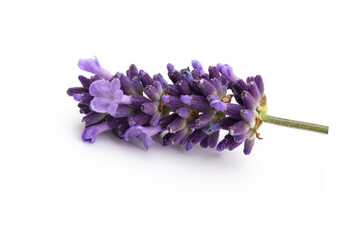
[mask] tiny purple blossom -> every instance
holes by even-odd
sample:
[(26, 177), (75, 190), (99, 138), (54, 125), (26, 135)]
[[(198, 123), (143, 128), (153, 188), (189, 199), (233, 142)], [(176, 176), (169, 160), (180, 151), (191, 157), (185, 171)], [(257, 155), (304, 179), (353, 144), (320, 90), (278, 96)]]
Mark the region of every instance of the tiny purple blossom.
[(161, 132), (161, 127), (158, 125), (154, 126), (146, 127), (140, 126), (136, 126), (129, 128), (125, 133), (124, 138), (126, 141), (130, 141), (128, 140), (132, 139), (136, 141), (143, 141), (144, 146), (146, 149), (147, 151), (154, 143), (154, 142), (151, 137), (156, 134), (160, 132)]
[(227, 107), (226, 103), (223, 103), (222, 101), (215, 99), (216, 100), (212, 100), (210, 104), (212, 107), (219, 111), (224, 111), (228, 108)]
[(88, 127), (86, 127), (82, 134), (82, 140), (85, 142), (94, 143), (96, 139), (97, 135), (110, 129), (106, 121), (99, 124)]
[(255, 140), (255, 136), (253, 136), (245, 140), (244, 149), (243, 151), (245, 155), (249, 155), (251, 152), (254, 145)]
[(105, 80), (99, 80), (94, 82), (90, 85), (89, 92), (95, 98), (91, 102), (90, 106), (93, 111), (101, 113), (108, 113), (113, 116), (115, 116), (118, 105), (123, 97), (123, 92), (120, 88), (120, 81), (117, 77), (110, 82)]
[(172, 144), (177, 144), (181, 142), (182, 140), (186, 140), (187, 138), (190, 133), (190, 131), (188, 127), (185, 127), (179, 131), (176, 132), (170, 140)]
[(261, 96), (259, 89), (256, 84), (255, 81), (251, 81), (247, 84), (248, 86), (248, 90), (253, 97), (256, 102), (258, 102), (260, 100)]
[(192, 64), (193, 68), (197, 70), (199, 72), (200, 76), (204, 74), (205, 74), (205, 73), (202, 66), (200, 62), (196, 60), (192, 60)]
[(222, 65), (219, 65), (219, 69), (222, 74), (226, 76), (226, 77), (230, 82), (234, 84), (238, 79), (234, 73), (233, 74), (233, 70), (232, 67), (226, 64)]
[(83, 70), (97, 75), (106, 80), (111, 80), (113, 77), (113, 75), (102, 67), (99, 62), (96, 56), (95, 58), (84, 59), (80, 59), (78, 63), (79, 68)]
[(256, 104), (257, 104), (254, 98), (249, 92), (245, 91), (243, 91), (241, 95), (242, 100), (244, 104), (247, 109), (254, 110), (256, 108)]
[(189, 118), (192, 112), (193, 111), (189, 108), (184, 106), (185, 107), (182, 107), (176, 110), (176, 112), (180, 117), (185, 118)]
[(211, 108), (208, 102), (204, 96), (194, 95), (181, 95), (180, 98), (181, 102), (182, 102), (185, 104), (189, 105), (189, 106), (201, 111), (206, 111), (210, 109)]

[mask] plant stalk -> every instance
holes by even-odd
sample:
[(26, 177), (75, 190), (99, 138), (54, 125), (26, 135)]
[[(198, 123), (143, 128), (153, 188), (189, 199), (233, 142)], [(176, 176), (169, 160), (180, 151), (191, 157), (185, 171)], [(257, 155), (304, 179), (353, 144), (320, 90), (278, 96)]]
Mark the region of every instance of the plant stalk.
[(265, 122), (277, 125), (293, 128), (301, 129), (320, 133), (327, 134), (328, 134), (329, 127), (327, 126), (311, 123), (293, 120), (277, 117), (276, 117), (262, 113), (260, 113), (260, 117), (263, 122)]

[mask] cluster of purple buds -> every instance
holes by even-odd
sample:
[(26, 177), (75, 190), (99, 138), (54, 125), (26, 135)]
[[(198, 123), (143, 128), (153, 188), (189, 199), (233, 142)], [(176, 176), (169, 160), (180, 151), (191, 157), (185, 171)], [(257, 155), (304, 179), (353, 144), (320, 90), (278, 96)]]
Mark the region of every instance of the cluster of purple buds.
[[(178, 144), (185, 146), (186, 150), (191, 150), (197, 143), (203, 148), (215, 148), (219, 151), (232, 150), (244, 143), (244, 154), (250, 154), (256, 137), (260, 138), (257, 131), (262, 122), (259, 114), (267, 111), (263, 80), (259, 75), (247, 78), (246, 82), (236, 76), (230, 66), (220, 64), (208, 67), (208, 73), (204, 71), (202, 65), (196, 60), (192, 61), (193, 70), (186, 68), (179, 71), (171, 64), (167, 64), (168, 76), (172, 83), (168, 83), (161, 74), (156, 74), (152, 77), (143, 70), (138, 71), (136, 65), (131, 65), (125, 74), (119, 72), (113, 75), (103, 68), (96, 59), (81, 59), (78, 64), (81, 69), (94, 74), (90, 78), (79, 76), (82, 87), (69, 88), (67, 93), (79, 102), (80, 113), (85, 114), (82, 120), (85, 124), (85, 129), (82, 135), (82, 141), (93, 143), (99, 133), (111, 131), (118, 137), (127, 140), (142, 141), (146, 149), (155, 144), (151, 137), (157, 134), (162, 134), (163, 145)], [(221, 129), (229, 131), (224, 138), (219, 141)], [(229, 89), (233, 94), (228, 94)]]

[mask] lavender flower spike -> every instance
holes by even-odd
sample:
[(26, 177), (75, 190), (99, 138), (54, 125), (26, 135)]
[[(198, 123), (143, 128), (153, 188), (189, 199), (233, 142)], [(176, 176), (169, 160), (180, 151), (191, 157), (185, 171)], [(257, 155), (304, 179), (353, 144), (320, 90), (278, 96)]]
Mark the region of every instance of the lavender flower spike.
[[(192, 70), (188, 67), (177, 71), (171, 63), (167, 65), (168, 75), (173, 84), (167, 82), (160, 73), (151, 76), (143, 70), (138, 71), (137, 67), (132, 64), (124, 73), (118, 72), (113, 75), (103, 68), (96, 57), (92, 59), (81, 59), (78, 64), (81, 69), (95, 74), (89, 77), (79, 76), (79, 80), (82, 86), (68, 89), (67, 94), (77, 101), (80, 113), (85, 114), (83, 121), (85, 128), (81, 136), (83, 141), (93, 143), (99, 133), (111, 131), (120, 139), (142, 141), (147, 151), (154, 143), (152, 137), (159, 133), (163, 133), (163, 146), (179, 144), (188, 151), (197, 145), (203, 148), (215, 148), (219, 151), (227, 150), (231, 151), (242, 145), (244, 155), (251, 154), (256, 138), (262, 139), (258, 131), (262, 123), (269, 123), (328, 134), (327, 126), (291, 120), (272, 116), (267, 114), (267, 98), (264, 92), (264, 85), (262, 76), (248, 77), (246, 82), (235, 75), (232, 68), (226, 64), (219, 64), (209, 67), (207, 74), (199, 61), (192, 61)], [(223, 139), (219, 139), (221, 129), (228, 132)]]
[(83, 70), (97, 75), (106, 80), (111, 80), (113, 77), (113, 75), (103, 68), (100, 64), (96, 56), (95, 58), (85, 59), (80, 59), (78, 63), (79, 68)]

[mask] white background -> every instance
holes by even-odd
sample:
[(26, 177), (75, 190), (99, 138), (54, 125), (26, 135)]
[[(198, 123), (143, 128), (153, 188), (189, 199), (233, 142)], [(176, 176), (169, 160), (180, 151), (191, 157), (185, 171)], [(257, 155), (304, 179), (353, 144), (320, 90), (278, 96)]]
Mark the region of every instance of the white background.
[[(0, 239), (271, 239), (360, 239), (360, 227), (359, 86), (360, 22), (358, 1), (186, 1), (5, 1), (0, 2), (1, 129), (0, 192)], [(189, 152), (180, 147), (162, 147), (158, 137), (155, 145), (147, 153), (140, 144), (121, 141), (106, 133), (101, 135), (93, 145), (82, 142), (80, 137), (83, 127), (75, 101), (65, 94), (68, 87), (80, 86), (76, 75), (86, 74), (77, 68), (78, 58), (87, 58), (97, 54), (102, 65), (111, 72), (124, 71), (133, 63), (152, 74), (160, 72), (166, 76), (166, 63), (171, 62), (179, 69), (190, 65), (192, 59), (197, 59), (207, 66), (220, 62), (231, 64), (239, 77), (261, 74), (264, 79), (270, 114), (283, 117), (329, 125), (330, 133), (325, 135), (264, 124), (259, 131), (264, 140), (256, 142), (251, 156), (244, 156), (241, 147), (232, 152), (195, 148)]]

